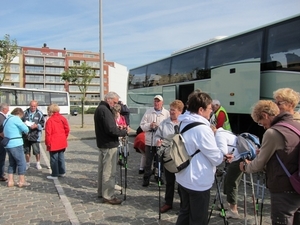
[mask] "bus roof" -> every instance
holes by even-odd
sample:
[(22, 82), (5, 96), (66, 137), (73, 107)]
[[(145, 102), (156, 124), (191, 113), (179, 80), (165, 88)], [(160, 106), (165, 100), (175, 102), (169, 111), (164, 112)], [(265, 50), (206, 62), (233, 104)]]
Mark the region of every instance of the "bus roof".
[(215, 43), (230, 39), (234, 37), (238, 36), (255, 31), (263, 28), (277, 24), (296, 18), (300, 16), (300, 13), (274, 22), (273, 22), (251, 29), (229, 36), (218, 36), (202, 42), (198, 44), (193, 45), (189, 47), (174, 52), (169, 56), (147, 63), (144, 64), (140, 66), (129, 69), (129, 71), (135, 69), (163, 60), (189, 51)]
[(49, 92), (64, 93), (69, 93), (65, 91), (61, 91), (46, 89), (38, 89), (24, 88), (20, 87), (4, 86), (0, 86), (0, 89), (4, 89), (17, 90), (25, 90), (39, 92), (46, 92), (44, 91)]

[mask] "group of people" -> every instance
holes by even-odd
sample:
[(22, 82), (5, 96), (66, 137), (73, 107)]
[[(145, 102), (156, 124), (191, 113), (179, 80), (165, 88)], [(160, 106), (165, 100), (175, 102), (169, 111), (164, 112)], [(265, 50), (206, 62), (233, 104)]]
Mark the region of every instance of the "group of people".
[[(30, 164), (31, 148), (36, 160), (36, 169), (41, 170), (42, 168), (40, 162), (40, 144), (42, 136), (42, 131), (45, 130), (45, 143), (47, 151), (49, 151), (50, 157), (51, 175), (46, 177), (49, 179), (57, 179), (57, 177), (65, 175), (65, 164), (64, 153), (67, 147), (67, 139), (70, 129), (67, 119), (60, 114), (60, 107), (56, 104), (52, 104), (47, 107), (48, 115), (48, 119), (46, 124), (43, 113), (38, 108), (38, 103), (35, 99), (30, 102), (30, 107), (24, 111), (20, 108), (15, 108), (9, 115), (9, 105), (6, 103), (0, 103), (0, 181), (6, 181), (9, 188), (15, 186), (14, 174), (17, 172), (19, 179), (16, 186), (22, 187), (26, 187), (30, 185), (25, 179), (26, 170), (29, 170)], [(6, 153), (8, 156), (8, 161), (7, 178), (5, 175), (5, 163)], [(3, 138), (9, 141), (6, 143), (2, 142)]]
[(159, 95), (154, 97), (153, 108), (148, 109), (141, 120), (140, 127), (144, 134), (144, 146), (138, 134), (135, 141), (135, 148), (139, 151), (144, 152), (145, 160), (143, 180), (142, 186), (148, 187), (151, 175), (155, 174), (152, 163), (156, 155), (156, 150), (161, 144), (164, 138), (181, 130), (188, 124), (196, 121), (205, 124), (197, 126), (182, 134), (188, 154), (191, 155), (199, 148), (202, 154), (196, 154), (192, 159), (189, 166), (184, 170), (174, 174), (164, 169), (166, 182), (165, 203), (160, 209), (161, 214), (173, 208), (173, 203), (175, 180), (178, 184), (178, 192), (180, 199), (180, 211), (176, 224), (207, 224), (210, 191), (215, 178), (216, 167), (226, 160), (227, 170), (224, 182), (224, 189), (229, 209), (226, 213), (227, 218), (240, 218), (237, 205), (238, 199), (238, 187), (243, 173), (254, 173), (266, 170), (267, 184), (271, 197), (271, 214), (272, 224), (286, 224), (290, 225), (300, 224), (300, 195), (293, 189), (288, 177), (280, 166), (276, 154), (281, 159), (291, 174), (298, 169), (299, 137), (292, 131), (278, 124), (283, 121), (292, 125), (300, 131), (300, 114), (294, 111), (300, 100), (299, 93), (289, 88), (282, 88), (274, 91), (274, 100), (260, 100), (254, 105), (251, 115), (254, 121), (266, 129), (260, 149), (257, 149), (257, 157), (252, 161), (241, 158), (236, 148), (237, 135), (232, 133), (228, 115), (218, 100), (212, 100), (210, 96), (198, 89), (189, 95), (186, 105), (186, 111), (182, 114), (185, 105), (179, 100), (171, 102), (169, 111), (163, 108), (163, 97)]

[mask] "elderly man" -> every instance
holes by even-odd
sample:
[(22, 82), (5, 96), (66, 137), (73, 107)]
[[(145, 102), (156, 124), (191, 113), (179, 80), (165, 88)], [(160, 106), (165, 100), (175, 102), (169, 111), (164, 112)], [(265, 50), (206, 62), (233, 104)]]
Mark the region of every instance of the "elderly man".
[(107, 204), (117, 205), (122, 203), (122, 200), (116, 198), (114, 194), (115, 181), (115, 177), (117, 165), (117, 148), (119, 144), (119, 140), (118, 137), (123, 137), (127, 135), (127, 129), (120, 129), (116, 124), (113, 112), (111, 110), (114, 105), (118, 104), (119, 98), (120, 98), (118, 94), (114, 92), (109, 92), (105, 97), (104, 101), (101, 101), (95, 112), (94, 117), (94, 121), (96, 137), (97, 146), (99, 149), (98, 174), (98, 198), (103, 198), (103, 203), (109, 203)]
[(28, 135), (26, 139), (24, 139), (24, 149), (26, 160), (26, 170), (30, 167), (30, 163), (31, 149), (32, 148), (34, 154), (36, 159), (36, 169), (41, 170), (42, 168), (40, 164), (40, 143), (42, 135), (42, 132), (44, 128), (45, 121), (43, 113), (39, 110), (37, 109), (38, 105), (38, 103), (35, 99), (30, 102), (30, 107), (24, 111), (24, 115), (22, 119), (29, 127), (29, 131)]
[[(0, 181), (7, 181), (7, 179), (4, 175), (4, 170), (5, 163), (6, 151), (3, 145), (0, 143), (0, 177)], [(1, 103), (0, 106), (0, 125), (1, 127), (0, 142), (3, 138), (3, 123), (6, 118), (7, 114), (9, 110), (9, 105), (5, 103)]]
[(218, 128), (222, 127), (223, 129), (231, 131), (231, 128), (228, 116), (226, 111), (223, 106), (222, 107), (220, 101), (215, 99), (212, 103), (212, 108), (216, 118), (216, 128)]
[(141, 121), (140, 125), (141, 129), (145, 132), (145, 142), (146, 146), (145, 147), (146, 163), (144, 169), (144, 173), (143, 182), (142, 186), (146, 187), (149, 186), (150, 178), (152, 174), (152, 170), (151, 169), (153, 159), (156, 153), (156, 145), (154, 139), (154, 135), (160, 123), (164, 120), (170, 116), (170, 115), (169, 111), (163, 108), (163, 97), (160, 95), (156, 95), (154, 98), (154, 107), (147, 110), (144, 115)]

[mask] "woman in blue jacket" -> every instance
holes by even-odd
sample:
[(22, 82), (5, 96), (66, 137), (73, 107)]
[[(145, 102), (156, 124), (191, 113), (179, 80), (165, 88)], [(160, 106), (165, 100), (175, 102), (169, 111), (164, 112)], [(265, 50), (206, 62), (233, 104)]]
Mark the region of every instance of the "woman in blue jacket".
[(25, 133), (27, 134), (29, 132), (29, 128), (23, 123), (21, 119), (24, 114), (23, 110), (20, 108), (15, 108), (8, 117), (3, 123), (3, 130), (4, 136), (10, 139), (8, 143), (5, 147), (9, 157), (8, 176), (8, 180), (7, 187), (14, 187), (14, 181), (13, 174), (16, 173), (18, 167), (19, 182), (16, 184), (20, 187), (25, 187), (31, 185), (25, 181), (26, 163), (24, 155), (22, 134)]

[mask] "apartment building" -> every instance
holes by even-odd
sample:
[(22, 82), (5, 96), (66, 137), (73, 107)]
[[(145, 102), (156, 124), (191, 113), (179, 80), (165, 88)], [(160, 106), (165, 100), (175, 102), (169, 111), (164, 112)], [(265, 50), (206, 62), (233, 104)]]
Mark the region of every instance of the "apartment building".
[[(69, 92), (71, 105), (81, 105), (81, 93), (77, 85), (63, 81), (61, 77), (62, 72), (71, 67), (85, 62), (95, 71), (96, 75), (92, 80), (87, 90), (86, 97), (86, 105), (89, 106), (98, 105), (100, 98), (100, 72), (99, 68), (100, 62), (99, 53), (84, 51), (77, 51), (62, 49), (53, 49), (44, 44), (42, 48), (30, 47), (21, 47), (18, 55), (11, 64), (10, 71), (6, 76), (3, 85), (38, 89), (56, 90), (60, 91), (65, 90)], [(104, 95), (110, 91), (116, 91), (126, 102), (127, 82), (128, 71), (126, 67), (114, 62), (109, 62), (103, 59)]]

